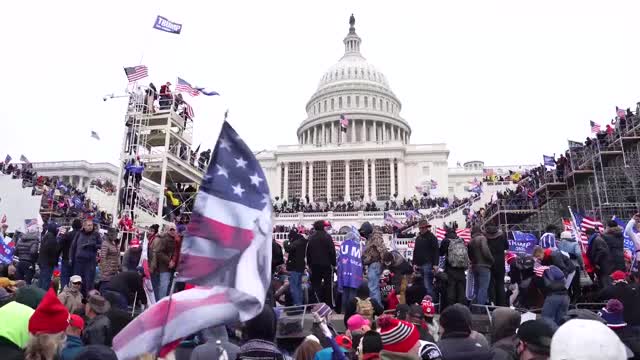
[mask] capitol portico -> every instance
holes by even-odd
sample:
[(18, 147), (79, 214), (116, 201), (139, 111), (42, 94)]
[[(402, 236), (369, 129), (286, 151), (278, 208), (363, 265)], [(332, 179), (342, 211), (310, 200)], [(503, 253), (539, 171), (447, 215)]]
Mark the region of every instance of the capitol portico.
[[(467, 166), (456, 169), (455, 180), (450, 182), (448, 163), (449, 151), (446, 144), (410, 144), (412, 128), (400, 115), (402, 104), (391, 89), (386, 76), (367, 61), (360, 52), (362, 40), (356, 33), (355, 20), (351, 15), (348, 34), (344, 39), (344, 55), (321, 78), (317, 89), (306, 105), (307, 117), (297, 129), (298, 144), (279, 146), (274, 150), (261, 152), (257, 156), (265, 171), (273, 197), (289, 200), (304, 198), (310, 202), (345, 201), (364, 200), (383, 201), (391, 199), (396, 193), (398, 198), (409, 197), (418, 193), (416, 186), (432, 182), (437, 185), (431, 192), (440, 196), (453, 195), (464, 196), (464, 188), (473, 178), (482, 176), (482, 166)], [(347, 119), (348, 123), (342, 124), (341, 117)]]

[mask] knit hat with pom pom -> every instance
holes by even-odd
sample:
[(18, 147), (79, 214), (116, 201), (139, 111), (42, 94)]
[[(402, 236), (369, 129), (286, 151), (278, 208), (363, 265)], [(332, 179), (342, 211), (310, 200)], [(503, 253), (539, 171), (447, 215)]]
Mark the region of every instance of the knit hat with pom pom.
[(401, 352), (405, 353), (409, 351), (418, 343), (420, 335), (418, 330), (415, 325), (404, 321), (398, 320), (390, 316), (382, 316), (377, 319), (377, 324), (380, 330), (380, 334), (382, 339), (383, 349), (392, 352)]

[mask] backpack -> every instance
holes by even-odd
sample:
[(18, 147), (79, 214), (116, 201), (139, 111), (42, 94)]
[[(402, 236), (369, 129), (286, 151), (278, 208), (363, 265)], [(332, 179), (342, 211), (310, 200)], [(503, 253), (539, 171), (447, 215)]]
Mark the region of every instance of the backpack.
[(356, 313), (361, 315), (371, 321), (373, 321), (374, 311), (374, 309), (370, 298), (369, 298), (363, 300), (357, 297), (356, 298)]
[(469, 259), (467, 246), (465, 245), (464, 240), (460, 238), (451, 239), (449, 244), (447, 260), (450, 266), (454, 268), (468, 268), (470, 260)]

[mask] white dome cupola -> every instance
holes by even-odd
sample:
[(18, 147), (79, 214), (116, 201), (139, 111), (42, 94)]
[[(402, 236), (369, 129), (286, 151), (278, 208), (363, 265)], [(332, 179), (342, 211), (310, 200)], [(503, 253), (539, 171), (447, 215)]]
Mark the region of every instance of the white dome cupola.
[[(356, 34), (355, 19), (352, 14), (349, 20), (349, 32), (343, 41), (345, 50), (344, 54), (337, 63), (330, 67), (321, 78), (317, 89), (306, 105), (307, 117), (299, 127), (297, 132), (299, 143), (305, 145), (312, 144), (318, 146), (351, 143), (380, 142), (401, 142), (405, 144), (409, 142), (411, 130), (407, 122), (400, 117), (401, 104), (389, 86), (386, 76), (367, 61), (360, 52), (362, 39)], [(342, 131), (340, 120), (342, 116), (348, 120), (347, 131)]]

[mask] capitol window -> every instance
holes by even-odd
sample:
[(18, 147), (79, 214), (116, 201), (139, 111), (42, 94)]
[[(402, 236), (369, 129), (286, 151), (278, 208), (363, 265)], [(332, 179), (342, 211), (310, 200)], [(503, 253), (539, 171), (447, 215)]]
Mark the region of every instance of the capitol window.
[(376, 109), (376, 98), (374, 97), (373, 96), (372, 101), (373, 109)]
[(331, 161), (331, 197), (330, 201), (343, 201), (345, 192), (345, 162), (341, 160)]
[(364, 107), (367, 108), (368, 106), (368, 98), (366, 95), (364, 98)]
[(422, 170), (423, 176), (429, 176), (430, 174), (430, 167), (428, 166), (423, 166)]
[(355, 98), (356, 107), (359, 107), (360, 106), (360, 102), (359, 100), (360, 98), (361, 97), (357, 96)]
[(331, 101), (331, 110), (333, 111), (335, 108), (335, 99), (332, 98)]
[(381, 99), (379, 99), (379, 108), (382, 112), (383, 106), (383, 100)]
[(302, 180), (302, 162), (289, 162), (288, 185), (287, 183), (288, 191), (288, 197), (287, 201), (291, 202), (295, 199), (299, 199), (302, 195), (302, 186), (301, 188)]
[(339, 97), (338, 100), (338, 105), (339, 109), (342, 109), (343, 105), (342, 97)]
[(389, 200), (391, 194), (390, 181), (390, 163), (389, 159), (375, 159), (375, 164), (376, 192), (378, 200)]
[(351, 96), (347, 96), (347, 107), (351, 107)]
[(386, 111), (389, 112), (389, 101), (386, 101)]
[(327, 100), (324, 100), (324, 110), (322, 111), (327, 112)]

